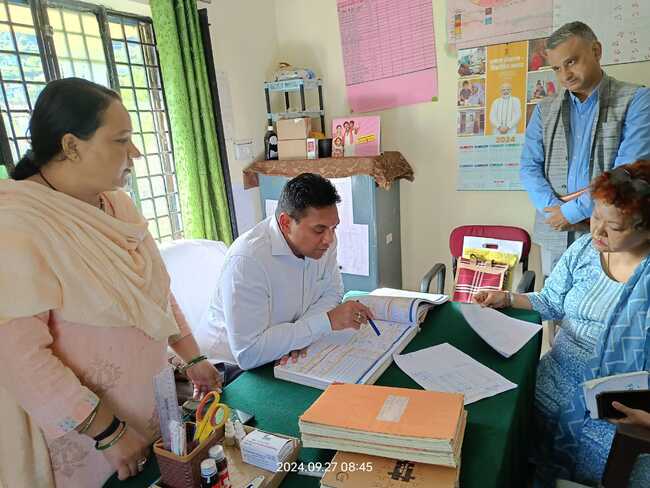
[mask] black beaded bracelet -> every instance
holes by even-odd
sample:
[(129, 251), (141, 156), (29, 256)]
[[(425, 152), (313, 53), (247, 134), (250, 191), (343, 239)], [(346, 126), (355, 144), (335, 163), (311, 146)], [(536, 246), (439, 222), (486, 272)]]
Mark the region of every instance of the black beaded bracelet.
[(103, 431), (93, 438), (97, 443), (105, 439), (114, 434), (119, 427), (121, 422), (116, 416), (113, 416), (113, 419), (110, 425)]

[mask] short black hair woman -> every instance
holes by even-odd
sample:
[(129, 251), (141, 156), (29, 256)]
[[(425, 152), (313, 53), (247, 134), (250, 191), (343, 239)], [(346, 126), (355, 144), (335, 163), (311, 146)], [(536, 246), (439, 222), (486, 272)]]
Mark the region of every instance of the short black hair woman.
[(0, 482), (9, 487), (100, 487), (116, 471), (121, 480), (138, 473), (145, 465), (149, 449), (159, 430), (153, 395), (153, 376), (166, 366), (168, 345), (191, 366), (187, 372), (198, 394), (219, 387), (222, 380), (213, 366), (203, 359), (191, 332), (170, 291), (169, 278), (147, 224), (127, 194), (122, 191), (139, 152), (131, 140), (132, 124), (118, 94), (104, 87), (82, 79), (70, 78), (50, 82), (38, 97), (30, 122), (31, 149), (17, 165), (10, 180), (0, 181), (0, 255), (4, 263), (0, 279), (0, 356), (4, 370), (0, 378)]
[[(590, 225), (592, 232), (576, 240), (560, 259), (540, 292), (521, 295), (507, 292), (480, 292), (475, 300), (484, 306), (499, 307), (511, 306), (537, 310), (545, 320), (562, 320), (562, 325), (551, 351), (542, 358), (538, 367), (535, 406), (535, 419), (538, 426), (538, 435), (535, 441), (536, 487), (554, 487), (556, 479), (570, 479), (594, 485), (600, 481), (616, 428), (605, 420), (592, 419), (587, 411), (581, 385), (584, 381), (600, 377), (649, 369), (650, 341), (650, 218), (650, 161), (638, 161), (604, 173), (593, 181), (590, 190), (595, 203)], [(650, 468), (644, 461), (638, 465), (637, 475), (647, 479)], [(639, 486), (650, 486), (644, 481)]]

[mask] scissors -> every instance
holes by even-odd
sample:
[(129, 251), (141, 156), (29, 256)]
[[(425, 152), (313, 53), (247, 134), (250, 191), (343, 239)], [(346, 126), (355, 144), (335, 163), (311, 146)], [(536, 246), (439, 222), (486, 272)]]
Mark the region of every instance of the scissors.
[[(216, 391), (209, 391), (203, 398), (199, 404), (196, 411), (196, 426), (194, 440), (200, 443), (204, 441), (217, 429), (224, 425), (230, 415), (230, 410), (228, 406), (220, 402), (220, 394)], [(212, 402), (208, 407), (208, 401)]]

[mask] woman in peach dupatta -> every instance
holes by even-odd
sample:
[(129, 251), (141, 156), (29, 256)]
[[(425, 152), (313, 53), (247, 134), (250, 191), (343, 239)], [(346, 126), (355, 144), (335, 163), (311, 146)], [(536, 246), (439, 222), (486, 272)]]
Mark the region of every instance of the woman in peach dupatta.
[(140, 151), (132, 144), (130, 119), (117, 93), (85, 80), (71, 78), (50, 82), (39, 96), (30, 123), (32, 150), (18, 164), (11, 180), (0, 181), (0, 252), (4, 268), (0, 276), (0, 360), (3, 367), (0, 383), (0, 484), (7, 488), (99, 488), (116, 470), (121, 480), (140, 472), (159, 429), (153, 397), (153, 376), (166, 366), (168, 344), (185, 361), (193, 364), (187, 371), (197, 393), (220, 387), (220, 376), (213, 366), (201, 358), (199, 349), (170, 291), (169, 278), (146, 223), (127, 195), (121, 190)]

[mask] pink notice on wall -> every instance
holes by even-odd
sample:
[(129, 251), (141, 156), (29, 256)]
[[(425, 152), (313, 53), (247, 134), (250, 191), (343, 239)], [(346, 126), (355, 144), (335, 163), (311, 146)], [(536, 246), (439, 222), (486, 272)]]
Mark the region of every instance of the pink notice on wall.
[(438, 91), (432, 4), (429, 0), (337, 0), (337, 4), (348, 101), (353, 112), (365, 112), (430, 101), (437, 97)]

